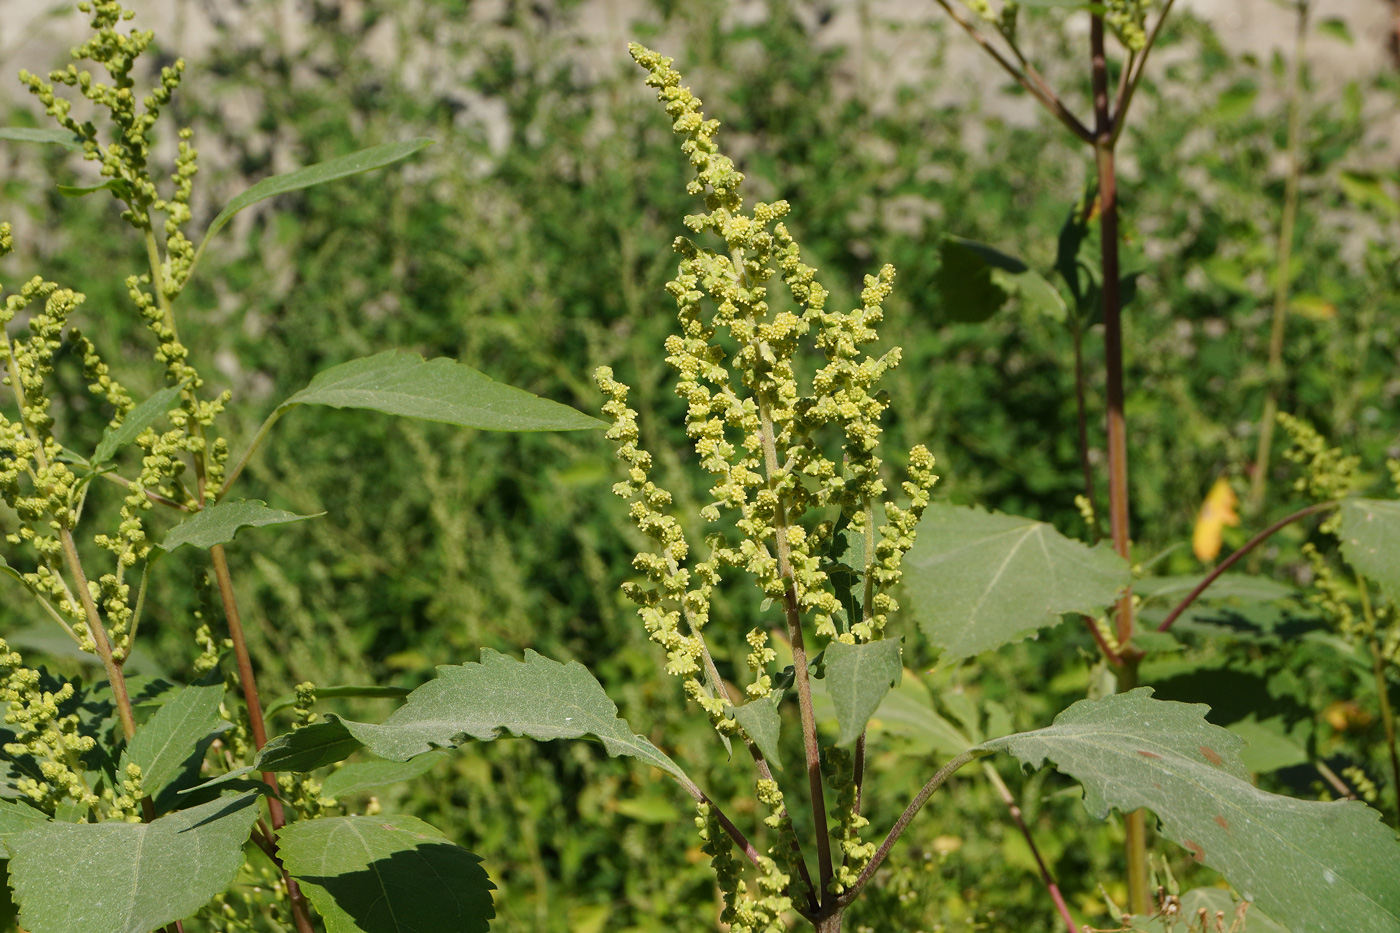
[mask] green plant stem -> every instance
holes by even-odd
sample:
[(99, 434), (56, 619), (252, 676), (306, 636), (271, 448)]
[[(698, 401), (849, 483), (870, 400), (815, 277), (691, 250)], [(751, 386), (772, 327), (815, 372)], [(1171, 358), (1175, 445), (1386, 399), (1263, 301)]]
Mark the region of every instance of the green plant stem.
[(1306, 507), (1279, 520), (1259, 532), (1227, 558), (1223, 560), (1194, 587), (1158, 626), (1157, 630), (1164, 632), (1168, 630), (1185, 610), (1191, 606), (1202, 593), (1233, 565), (1259, 545), (1286, 526), (1314, 514), (1336, 508), (1340, 503), (1334, 500), (1325, 502)]
[[(1141, 809), (1124, 814), (1125, 850), (1127, 858), (1127, 880), (1130, 912), (1144, 917), (1154, 911), (1150, 888), (1149, 865), (1147, 850), (1147, 830), (1146, 811)], [(1127, 658), (1125, 664), (1117, 670), (1117, 688), (1120, 693), (1134, 689), (1139, 684), (1138, 671), (1140, 656)]]
[(901, 814), (874, 855), (861, 872), (854, 884), (833, 903), (836, 907), (843, 908), (854, 900), (876, 872), (897, 840), (931, 795), (941, 787), (953, 773), (976, 758), (988, 753), (974, 749), (963, 753), (948, 762), (929, 780)]
[(1037, 864), (1042, 880), (1069, 932), (1080, 933), (1058, 886), (1048, 868), (1024, 819), (1023, 812), (998, 772), (988, 762), (982, 761), (982, 769), (1000, 796), (1027, 843)]
[(1356, 579), (1364, 619), (1367, 626), (1367, 640), (1372, 659), (1373, 674), (1375, 679), (1381, 715), (1391, 766), (1393, 787), (1397, 796), (1397, 808), (1395, 819), (1400, 825), (1400, 755), (1397, 751), (1396, 729), (1393, 710), (1389, 700), (1388, 688), (1381, 645), (1376, 632), (1377, 622), (1370, 598), (1366, 580), (1357, 574)]
[[(1003, 56), (975, 26), (946, 0), (936, 0), (940, 7), (1015, 80), (1077, 137), (1086, 142), (1093, 141), (1093, 135), (1048, 87), (1042, 89), (1024, 72)], [(1018, 49), (1015, 54), (1021, 57)]]
[(125, 736), (128, 741), (135, 736), (134, 715), (121, 665), (114, 657), (110, 640), (90, 591), (70, 529), (62, 528), (59, 533), (65, 560), (75, 585), (97, 655), (102, 663), (112, 689), (119, 719)]
[[(774, 525), (779, 574), (784, 583), (784, 607), (793, 657), (795, 679), (798, 689), (798, 701), (803, 731), (805, 765), (808, 779), (816, 838), (819, 873), (819, 887), (818, 900), (822, 900), (833, 874), (820, 760), (820, 752), (812, 703), (810, 681), (795, 580), (786, 533), (787, 526), (786, 501), (778, 494)], [(779, 469), (769, 401), (760, 397), (759, 409), (761, 439), (767, 475), (771, 484)]]
[[(1115, 118), (1113, 137), (1115, 145), (1125, 126), (1127, 117), (1136, 91), (1141, 81), (1148, 58), (1171, 11), (1175, 0), (1166, 0), (1161, 12), (1148, 36), (1143, 48), (1136, 56), (1131, 56), (1122, 76), (1129, 76), (1127, 80), (1121, 80), (1113, 111)], [(1134, 68), (1134, 57), (1137, 63)]]
[(1255, 463), (1248, 499), (1248, 511), (1253, 514), (1261, 510), (1267, 489), (1270, 459), (1280, 391), (1284, 377), (1282, 358), (1286, 325), (1292, 251), (1297, 215), (1301, 169), (1301, 76), (1310, 0), (1298, 0), (1294, 55), (1289, 74), (1288, 97), (1287, 168), (1282, 216), (1278, 235), (1272, 316), (1266, 377), (1267, 387), (1263, 412), (1261, 416)]

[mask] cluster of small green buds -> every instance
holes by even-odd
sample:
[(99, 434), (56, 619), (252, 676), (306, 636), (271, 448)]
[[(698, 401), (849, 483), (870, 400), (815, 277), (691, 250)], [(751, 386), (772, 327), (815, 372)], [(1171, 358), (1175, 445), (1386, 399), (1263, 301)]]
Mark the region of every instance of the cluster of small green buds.
[(95, 806), (99, 801), (85, 781), (81, 758), (95, 747), (95, 739), (80, 732), (80, 720), (76, 711), (64, 713), (63, 708), (74, 698), (74, 685), (64, 682), (54, 690), (44, 689), (40, 672), (24, 666), (22, 656), (0, 638), (0, 702), (5, 704), (4, 723), (15, 733), (15, 739), (2, 747), (10, 758), (32, 758), (37, 764), (39, 776), (24, 776), (17, 781), (17, 790), (38, 807), (51, 814), (60, 802), (71, 800), (86, 808)]
[(849, 751), (837, 745), (824, 749), (832, 786), (836, 793), (834, 824), (828, 833), (838, 843), (844, 862), (836, 868), (830, 886), (831, 893), (841, 894), (855, 884), (861, 872), (876, 852), (878, 846), (861, 838), (861, 830), (869, 825), (869, 820), (858, 813), (853, 757)]
[[(1330, 447), (1325, 440), (1310, 424), (1288, 413), (1279, 413), (1278, 422), (1289, 435), (1291, 446), (1285, 453), (1285, 457), (1302, 468), (1303, 474), (1294, 482), (1294, 489), (1318, 501), (1332, 500), (1342, 498), (1352, 491), (1360, 458), (1352, 455), (1346, 455), (1338, 448)], [(1334, 532), (1340, 525), (1340, 512), (1336, 512), (1320, 526), (1324, 532)]]
[(139, 824), (143, 820), (139, 803), (145, 795), (142, 785), (142, 769), (136, 763), (128, 763), (122, 776), (119, 789), (104, 789), (102, 799), (105, 809), (105, 819)]
[(1134, 53), (1142, 51), (1146, 45), (1147, 35), (1145, 27), (1147, 14), (1152, 0), (1106, 0), (1104, 15), (1105, 22), (1115, 33), (1125, 48)]
[(1308, 599), (1320, 609), (1344, 638), (1354, 640), (1368, 638), (1371, 633), (1365, 620), (1353, 611), (1351, 599), (1352, 593), (1342, 582), (1326, 559), (1313, 543), (1307, 542), (1302, 547), (1303, 554), (1309, 560), (1313, 572), (1312, 589)]

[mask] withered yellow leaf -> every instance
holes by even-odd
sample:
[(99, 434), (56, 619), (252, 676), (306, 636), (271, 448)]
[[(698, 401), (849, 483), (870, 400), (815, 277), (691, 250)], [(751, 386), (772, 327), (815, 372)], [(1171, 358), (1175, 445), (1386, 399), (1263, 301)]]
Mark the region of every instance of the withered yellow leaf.
[(1221, 476), (1210, 489), (1202, 505), (1193, 533), (1193, 552), (1203, 562), (1213, 562), (1222, 548), (1224, 526), (1237, 526), (1241, 523), (1237, 511), (1238, 499), (1225, 476)]

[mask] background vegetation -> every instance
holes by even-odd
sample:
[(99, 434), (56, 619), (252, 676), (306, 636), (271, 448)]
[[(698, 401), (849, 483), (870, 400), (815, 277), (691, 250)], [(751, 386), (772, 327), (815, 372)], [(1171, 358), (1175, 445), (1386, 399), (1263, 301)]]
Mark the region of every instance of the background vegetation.
[[(499, 379), (592, 413), (601, 405), (588, 373), (605, 363), (628, 382), (652, 451), (684, 437), (659, 345), (671, 328), (669, 244), (691, 206), (668, 129), (620, 47), (605, 55), (580, 39), (603, 8), (569, 0), (475, 4), (459, 0), (275, 3), (208, 6), (217, 31), (175, 103), (222, 188), (381, 142), (427, 134), (440, 143), (403, 167), (306, 192), (240, 218), (199, 282), (186, 342), (224, 374), (245, 433), (321, 368), (392, 346), (459, 358)], [(966, 323), (938, 297), (938, 243), (948, 233), (985, 241), (1050, 270), (1060, 224), (1081, 195), (1090, 166), (1005, 88), (975, 92), (946, 65), (957, 37), (929, 4), (897, 22), (867, 3), (654, 1), (625, 12), (635, 35), (677, 57), (761, 194), (794, 202), (791, 225), (843, 304), (883, 260), (901, 272), (887, 311), (887, 341), (906, 350), (891, 383), (894, 449), (924, 442), (940, 460), (936, 497), (1044, 519), (1082, 536), (1071, 339), (1066, 328), (1015, 302), (986, 323)], [(297, 684), (422, 683), (435, 665), (525, 646), (593, 668), (628, 719), (683, 761), (710, 729), (683, 713), (680, 692), (650, 679), (657, 655), (617, 591), (640, 541), (609, 489), (616, 469), (602, 435), (497, 435), (320, 410), (293, 414), (244, 479), (249, 493), (299, 513), (328, 512), (234, 552), (255, 653), (273, 696)], [(1202, 571), (1187, 542), (1204, 494), (1222, 473), (1246, 490), (1268, 380), (1267, 349), (1286, 161), (1287, 60), (1240, 57), (1191, 16), (1177, 14), (1128, 135), (1122, 194), (1138, 291), (1127, 311), (1128, 413), (1132, 452), (1135, 556), (1174, 574)], [(423, 817), (487, 860), (502, 931), (713, 930), (716, 898), (705, 856), (667, 829), (689, 812), (682, 794), (584, 746), (499, 742), (472, 746), (381, 804)], [(1400, 82), (1394, 68), (1325, 96), (1302, 82), (1303, 158), (1280, 403), (1378, 471), (1361, 485), (1389, 485), (1379, 465), (1400, 453), (1400, 227), (1394, 137)], [(953, 786), (944, 817), (916, 822), (885, 886), (872, 886), (849, 918), (850, 928), (1052, 930), (1056, 924), (1025, 846), (991, 785), (968, 777)], [(1268, 696), (1314, 758), (1386, 784), (1373, 686), (1321, 639), (1283, 655), (1274, 629), (1248, 639), (1210, 639), (1199, 624), (1181, 657), (1143, 672), (1163, 698), (1212, 701), (1215, 722), (1235, 721), (1211, 674), (1227, 665)], [(137, 269), (106, 201), (68, 199), (32, 181), (49, 152), (0, 147), (3, 213), (37, 232), (0, 269), (10, 282), (37, 271), (87, 293), (95, 340), (106, 348), (144, 342), (113, 269)], [(938, 692), (975, 699), (1002, 730), (1034, 728), (1090, 688), (1095, 656), (1085, 630), (1065, 624), (1044, 637), (924, 678)], [(1111, 927), (1097, 882), (1118, 897), (1119, 827), (1090, 820), (1069, 783), (1048, 772), (1026, 777), (1006, 776), (1075, 910)], [(149, 599), (146, 649), (132, 669), (187, 676), (198, 604), (170, 568)], [(888, 825), (926, 765), (917, 736), (873, 760), (869, 818)], [(78, 663), (21, 603), (5, 602), (0, 621), (9, 643), (71, 671)], [(1225, 535), (1227, 548), (1303, 503), (1277, 450), (1262, 507)], [(1282, 584), (1308, 583), (1299, 527), (1258, 558)], [(1313, 765), (1261, 769), (1261, 783), (1306, 797), (1334, 793)], [(1083, 39), (1047, 14), (1046, 66)], [(718, 770), (703, 781), (717, 799), (745, 800), (744, 777)], [(668, 489), (699, 491), (697, 473), (681, 461), (660, 464)], [(67, 411), (87, 405), (79, 358), (67, 359)], [(1313, 624), (1304, 601), (1274, 606), (1300, 632)], [(911, 637), (906, 663), (927, 671), (937, 658)], [(1331, 27), (1308, 37), (1315, 43), (1368, 42)], [(1100, 445), (1102, 400), (1090, 393), (1091, 441)], [(1100, 384), (1097, 333), (1089, 334), (1090, 385)], [(737, 617), (765, 611), (747, 600), (716, 607)], [(1174, 872), (1189, 875), (1190, 857), (1164, 846)], [(35, 122), (20, 105), (5, 123)]]

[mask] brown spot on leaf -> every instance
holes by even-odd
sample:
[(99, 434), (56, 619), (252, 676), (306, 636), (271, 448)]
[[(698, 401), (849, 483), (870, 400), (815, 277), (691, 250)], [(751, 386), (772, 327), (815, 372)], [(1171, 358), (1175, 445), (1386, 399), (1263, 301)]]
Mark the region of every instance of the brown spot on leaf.
[(1230, 827), (1228, 820), (1221, 815), (1215, 815), (1214, 820), (1220, 827), (1228, 832)]
[(1193, 858), (1198, 862), (1204, 862), (1204, 851), (1202, 846), (1193, 840), (1187, 839), (1183, 843), (1192, 853)]
[(1199, 750), (1209, 763), (1216, 767), (1220, 767), (1223, 763), (1222, 758), (1214, 751), (1208, 747), (1201, 745)]
[(1161, 759), (1162, 756), (1153, 752), (1145, 750), (1138, 750), (1138, 754), (1145, 757), (1153, 759)]

